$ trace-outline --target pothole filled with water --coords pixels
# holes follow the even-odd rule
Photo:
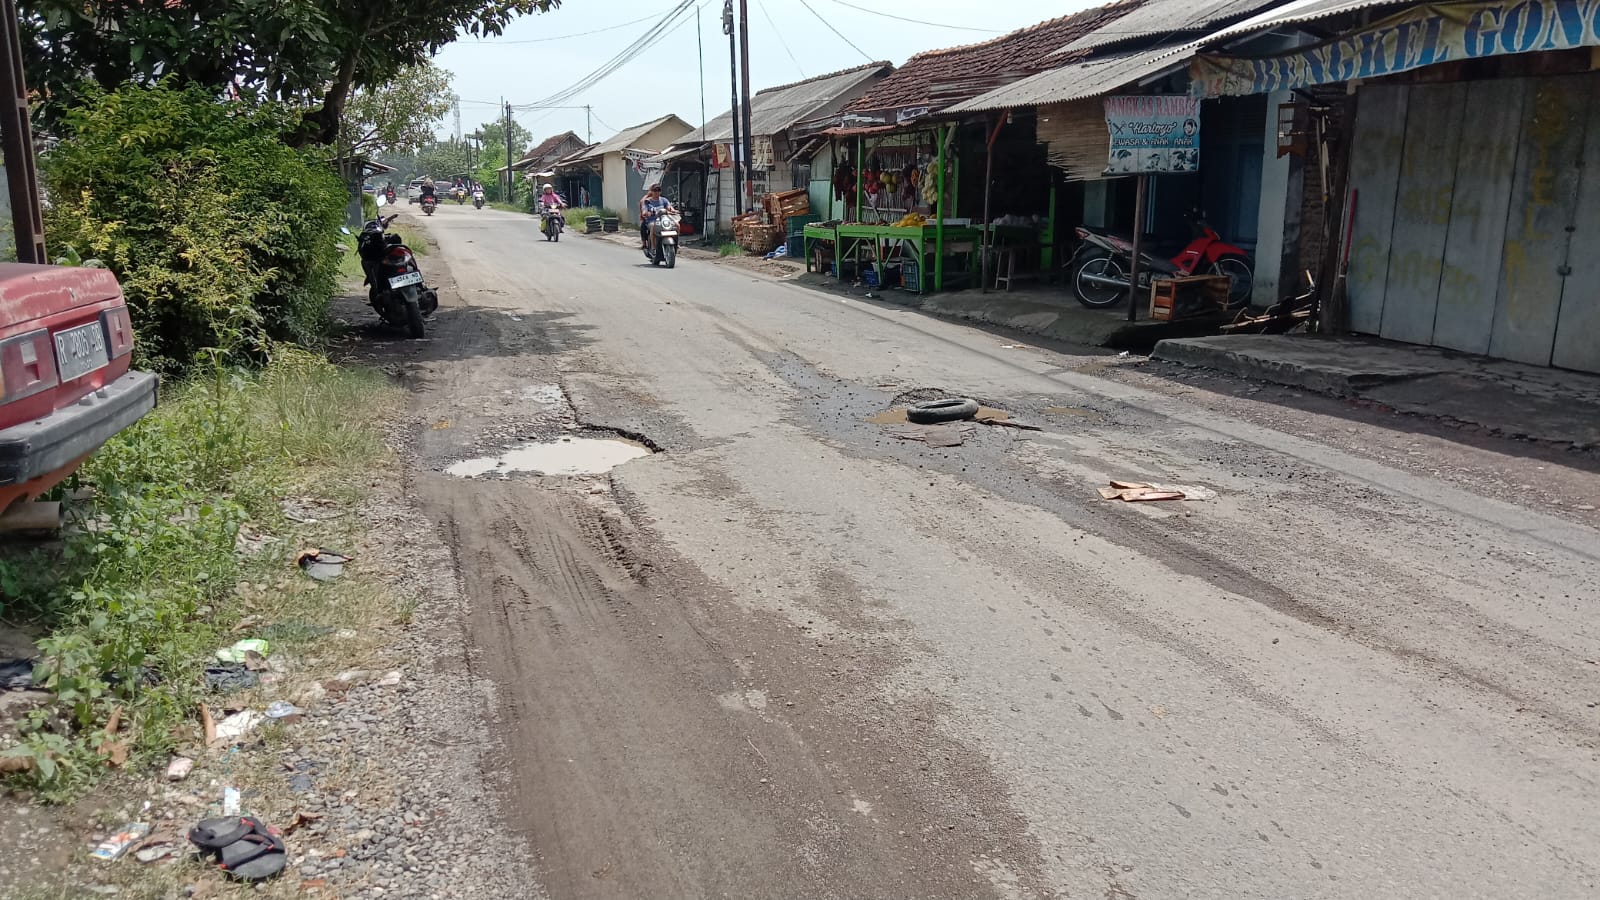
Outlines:
[[[588,437],[568,436],[552,441],[523,444],[498,456],[469,459],[448,466],[444,471],[449,475],[465,478],[523,473],[547,476],[591,475],[604,473],[628,461],[650,455],[652,450],[640,442],[618,437]]]

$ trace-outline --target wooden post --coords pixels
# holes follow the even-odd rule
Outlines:
[[[1129,308],[1127,317],[1129,322],[1136,321],[1139,295],[1138,284],[1142,229],[1145,216],[1147,181],[1148,175],[1138,174],[1136,185],[1136,211],[1134,216],[1129,276]]]
[[[0,0],[0,63],[0,136],[0,151],[4,156],[10,200],[12,206],[16,258],[19,263],[49,264],[45,247],[42,214],[28,112],[28,93],[24,78],[18,10],[14,0]]]
[[[980,293],[987,293],[989,289],[989,257],[993,242],[993,235],[991,223],[991,208],[993,148],[1001,129],[1005,123],[1008,113],[1002,111],[1001,117],[994,127],[987,142],[986,153],[985,174],[980,267]]]
[[[947,139],[936,130],[935,137],[937,143],[936,162],[936,184],[937,198],[934,210],[935,216],[935,239],[934,290],[939,293],[943,291],[944,243],[944,222],[946,217],[945,190],[945,167]],[[951,125],[949,129],[952,133],[955,126]]]
[[[1339,334],[1344,332],[1347,319],[1343,252],[1346,236],[1354,219],[1348,217],[1360,214],[1349,208],[1348,178],[1353,142],[1351,134],[1354,127],[1357,98],[1351,97],[1342,106],[1338,132],[1341,136],[1332,165],[1331,182],[1323,185],[1325,200],[1324,245],[1319,274],[1315,320],[1317,333]],[[1325,145],[1319,149],[1325,158],[1327,149]]]

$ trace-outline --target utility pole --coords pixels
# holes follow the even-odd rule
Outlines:
[[[586,104],[584,108],[586,116],[586,134],[585,138],[586,142],[592,144],[592,106]]]
[[[745,157],[745,183],[746,201],[754,209],[755,199],[753,195],[754,180],[753,157],[752,112],[750,106],[750,80],[748,30],[748,15],[747,0],[739,0],[739,37],[741,61],[741,92]]]
[[[513,119],[511,105],[502,98],[505,111],[505,139],[507,155],[506,180],[506,200],[509,204],[515,200],[514,173],[512,166],[514,162],[512,147],[513,143],[512,132]]]
[[[730,147],[732,155],[732,178],[734,183],[735,209],[736,215],[743,215],[744,209],[743,198],[744,192],[740,160],[743,148],[740,138],[741,110],[738,71],[738,52],[733,10],[732,0],[725,0],[723,15],[723,32],[729,36],[730,50],[730,72],[732,143]]]
[[[462,143],[461,116],[461,109],[459,96],[454,100],[453,107],[454,129],[454,138],[456,143]]]

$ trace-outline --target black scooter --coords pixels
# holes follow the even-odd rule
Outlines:
[[[405,329],[411,338],[420,339],[425,334],[424,318],[432,314],[438,307],[438,293],[425,285],[414,255],[397,234],[387,234],[386,229],[399,214],[381,217],[367,223],[358,237],[357,250],[366,277],[364,283],[369,286],[369,303],[382,319],[391,325]]]

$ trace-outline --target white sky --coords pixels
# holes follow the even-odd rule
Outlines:
[[[981,41],[1028,25],[1097,5],[1100,0],[1066,0],[1058,4],[1019,0],[748,0],[752,91],[881,59],[900,64],[916,52]],[[578,82],[644,33],[676,4],[673,0],[565,0],[559,10],[513,21],[502,38],[481,42],[467,37],[439,53],[437,63],[454,74],[454,90],[462,98],[461,123],[464,134],[498,115],[499,97],[516,104],[533,104]],[[701,124],[701,80],[693,18],[656,42],[654,49],[564,104],[593,106],[593,140],[602,140],[619,130],[673,112],[693,125]],[[728,38],[721,33],[722,0],[699,0],[700,30],[704,45],[704,112],[713,118],[730,107]],[[539,139],[570,129],[585,137],[584,110],[518,110],[515,117]],[[960,26],[962,30],[905,22],[854,9],[850,5],[926,22]],[[808,11],[806,4],[869,56],[865,58]],[[439,132],[446,137],[454,132],[453,121],[448,115]],[[609,28],[584,36],[562,37]]]

